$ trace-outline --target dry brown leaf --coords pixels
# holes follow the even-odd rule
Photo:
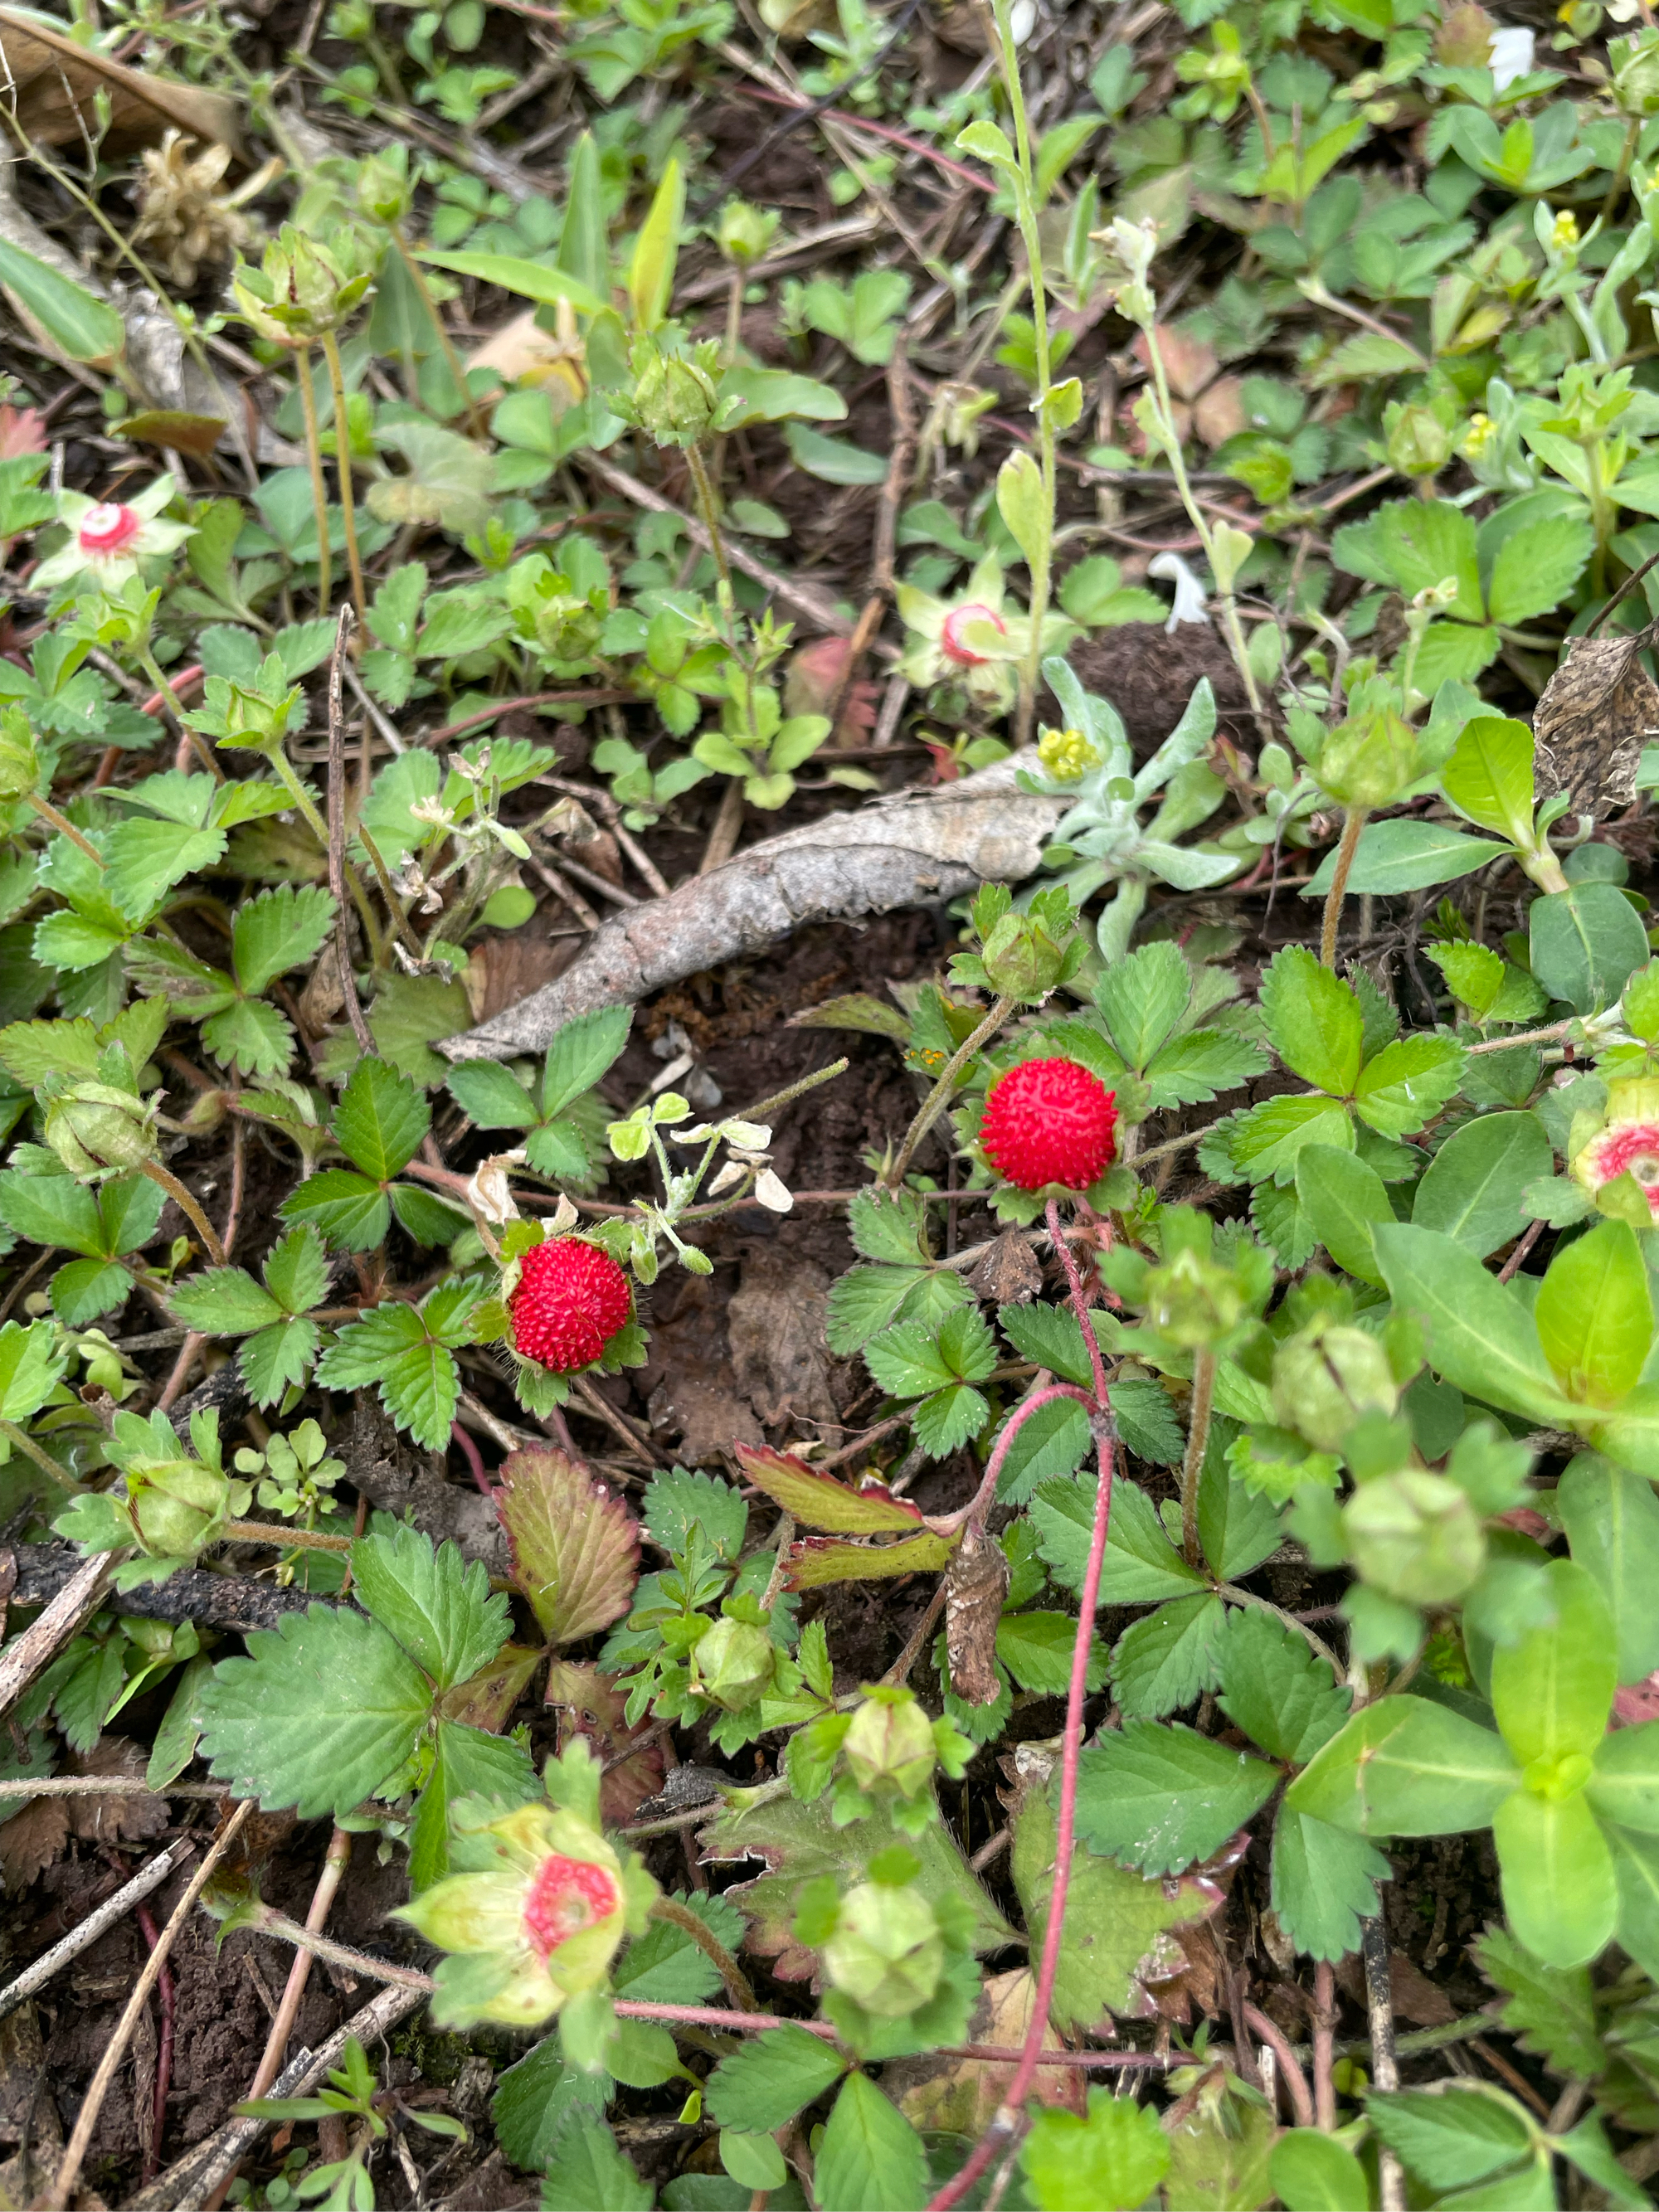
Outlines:
[[[625,1698],[617,1692],[615,1676],[599,1673],[593,1666],[555,1658],[550,1665],[545,1702],[558,1712],[558,1749],[562,1753],[577,1735],[588,1741],[604,1764],[600,1793],[602,1818],[611,1825],[623,1824],[662,1789],[665,1770],[663,1746],[653,1734],[656,1724],[647,1717],[631,1729],[625,1722]],[[641,1737],[648,1739],[636,1750],[629,1747]]]
[[[974,1522],[969,1523],[946,1576],[945,1626],[948,1668],[952,1692],[967,1704],[981,1706],[996,1703],[1003,1685],[996,1666],[996,1633],[1009,1583],[1009,1563],[1000,1544]]]
[[[995,1238],[966,1274],[966,1279],[980,1297],[996,1305],[1028,1303],[1042,1287],[1042,1271],[1025,1234],[1012,1228]]]
[[[1212,449],[1250,427],[1243,400],[1243,380],[1230,376],[1220,379],[1205,391],[1194,407],[1194,425],[1204,445]]]
[[[834,1363],[826,1341],[827,1301],[830,1281],[827,1271],[795,1252],[776,1244],[760,1247],[744,1258],[738,1287],[727,1309],[727,1328],[736,1386],[763,1423],[773,1426],[785,1420],[839,1426],[839,1407],[831,1386]]]
[[[159,142],[168,125],[205,143],[220,143],[241,155],[238,101],[225,94],[131,69],[76,42],[41,18],[0,6],[0,58],[12,114],[23,137],[48,146],[79,142],[98,132],[94,101],[100,91],[109,95],[111,122],[102,143],[106,151],[118,153]]]
[[[923,2058],[888,2067],[887,2076],[902,2110],[915,2127],[977,2139],[992,2121],[1016,2070],[1012,2062]],[[987,1978],[969,2030],[972,2041],[1009,2048],[1023,2048],[1031,2018],[1035,1987],[1030,1970],[1023,1968]],[[1041,2067],[1033,2082],[1033,2094],[1048,2106],[1083,2113],[1087,2077],[1081,2069]],[[1065,2047],[1051,2023],[1046,2027],[1042,2048],[1052,2051]]]
[[[949,901],[987,881],[1020,882],[1036,872],[1065,801],[1019,790],[1015,778],[1034,763],[1030,749],[942,789],[895,798],[855,811],[829,816],[747,848],[721,866],[603,923],[564,975],[466,1034],[439,1042],[451,1060],[509,1057],[544,1048],[558,1029],[581,1013],[637,1000],[689,975],[764,950],[810,921],[852,919],[915,902]]]
[[[130,1778],[141,1787],[132,1795],[93,1794],[69,1798],[70,1831],[79,1840],[112,1844],[144,1840],[161,1833],[170,1823],[167,1800],[142,1790],[147,1755],[138,1745],[119,1735],[104,1735],[87,1757],[70,1760],[70,1771],[89,1777]]]
[[[1621,637],[1572,640],[1565,660],[1550,678],[1534,714],[1537,794],[1541,800],[1565,791],[1571,794],[1576,812],[1599,819],[1634,799],[1634,775],[1644,744],[1659,733],[1659,690],[1640,665],[1639,652],[1659,635],[1659,625]]]
[[[23,1890],[60,1856],[67,1844],[70,1831],[68,1802],[62,1796],[33,1798],[0,1825],[0,1866],[8,1891]]]

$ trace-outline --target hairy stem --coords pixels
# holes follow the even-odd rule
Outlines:
[[[957,1078],[976,1051],[997,1032],[1015,1008],[1013,998],[1000,995],[985,1018],[951,1057],[912,1121],[895,1161],[883,1180],[890,1191],[899,1188],[917,1146],[947,1105]]]
[[[1352,805],[1346,810],[1342,834],[1336,853],[1333,878],[1323,910],[1320,959],[1326,969],[1335,969],[1340,917],[1357,848],[1370,810]]]
[[[1182,1478],[1182,1517],[1184,1554],[1189,1565],[1201,1571],[1204,1564],[1198,1525],[1198,1498],[1211,1424],[1217,1357],[1212,1346],[1204,1346],[1196,1350],[1188,1441]]]
[[[731,572],[720,527],[714,488],[699,448],[694,444],[684,448],[704,526],[709,535],[711,548],[721,580],[729,592],[732,584]]]
[[[319,547],[318,602],[325,610],[330,602],[331,585],[331,555],[329,538],[328,505],[322,458],[315,392],[308,347],[299,347],[294,352],[295,378],[303,414]]]
[[[741,2011],[752,2011],[757,2008],[757,1996],[738,1963],[698,1915],[668,1895],[659,1893],[652,1903],[651,1914],[676,1926],[692,1939],[714,1965],[733,2005]]]
[[[83,1486],[75,1482],[26,1430],[9,1419],[0,1418],[0,1437],[3,1437],[15,1449],[21,1450],[61,1489],[74,1496],[83,1495]]]
[[[55,830],[66,836],[101,870],[106,866],[104,857],[83,834],[47,799],[36,793],[28,793],[26,798],[31,808]]]
[[[157,1162],[152,1160],[140,1163],[141,1171],[175,1200],[199,1233],[214,1266],[226,1266],[226,1255],[216,1228],[185,1186]]]
[[[332,391],[337,480],[353,599],[360,628],[367,626],[367,599],[355,521],[355,497],[351,471],[350,442],[347,418],[347,397],[337,342],[331,331],[323,334],[322,343]]]

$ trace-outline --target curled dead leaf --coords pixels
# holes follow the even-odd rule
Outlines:
[[[108,95],[110,121],[101,143],[106,152],[118,153],[160,141],[168,125],[202,142],[222,145],[239,155],[242,153],[238,102],[228,95],[131,68],[76,41],[41,16],[0,7],[0,64],[4,69],[8,104],[21,136],[46,145],[80,143],[100,131],[94,103],[100,92]]]
[[[1659,735],[1659,690],[1640,664],[1640,651],[1659,636],[1659,623],[1626,636],[1571,640],[1566,659],[1550,678],[1534,713],[1536,789],[1540,801],[1565,791],[1571,795],[1576,812],[1598,820],[1633,799],[1635,773],[1644,743]]]

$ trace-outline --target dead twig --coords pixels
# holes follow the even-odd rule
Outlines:
[[[1399,2088],[1399,2074],[1395,2035],[1389,1939],[1381,1912],[1362,1920],[1362,1949],[1370,2039],[1372,2081],[1378,2090],[1387,2093]],[[1380,2212],[1406,2212],[1405,2174],[1397,2155],[1387,2148],[1381,2148],[1378,2162]]]
[[[101,1602],[109,1576],[126,1553],[96,1554],[85,1561],[41,1614],[16,1640],[0,1651],[0,1715],[10,1710],[27,1687]]]
[[[264,2052],[246,2097],[248,2102],[266,2096],[277,2077],[310,1975],[313,1960],[311,1953],[300,1948],[295,1953],[277,2011],[274,2016]],[[320,1933],[325,1923],[336,1894],[350,1861],[351,1837],[337,1826],[332,1831],[305,1924],[308,1931]],[[204,2212],[218,2212],[232,2178],[229,2172],[204,2200]]]
[[[0,2021],[46,1986],[63,1967],[71,1962],[157,1888],[195,1848],[196,1838],[186,1836],[173,1843],[0,1991]]]
[[[273,2121],[261,2115],[232,2118],[126,2203],[122,2212],[177,2212],[179,2206],[205,2204],[211,2195],[228,2180]],[[342,2062],[349,2038],[369,2048],[422,2003],[425,1992],[390,1986],[383,1990],[314,2052],[302,2048],[271,2085],[273,2095],[284,2098],[307,2094]]]
[[[207,1882],[254,1809],[253,1799],[242,1802],[201,1863],[150,1954],[94,2074],[56,2177],[39,2200],[45,2212],[64,2212],[75,2191],[106,2097],[125,2054],[141,2014],[187,1917]]]

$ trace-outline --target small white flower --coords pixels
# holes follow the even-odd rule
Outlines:
[[[1207,623],[1210,618],[1206,610],[1206,597],[1200,578],[1181,555],[1168,551],[1158,555],[1148,565],[1147,575],[1174,583],[1175,590],[1174,605],[1165,626],[1166,634],[1172,634],[1179,623]]]
[[[159,519],[178,489],[171,475],[163,475],[127,501],[94,501],[82,494],[66,491],[58,495],[57,520],[71,532],[65,544],[36,567],[30,579],[31,590],[49,591],[83,576],[102,589],[114,592],[137,573],[141,559],[170,554],[195,533],[192,526]]]
[[[708,1194],[712,1197],[719,1195],[741,1181],[747,1170],[742,1163],[729,1159],[723,1164],[708,1186]]]
[[[759,1176],[755,1188],[755,1197],[763,1206],[777,1213],[787,1213],[793,1209],[793,1196],[772,1169],[767,1167]]]
[[[1505,26],[1496,28],[1492,34],[1489,62],[1495,93],[1502,93],[1511,84],[1531,72],[1534,64],[1535,33],[1531,29],[1516,26]]]

